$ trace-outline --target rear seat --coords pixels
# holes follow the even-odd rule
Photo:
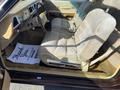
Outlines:
[[[53,19],[51,24],[52,26],[52,30],[56,30],[56,27],[58,31],[59,30],[63,29],[71,32],[75,32],[78,28],[80,24],[81,24],[83,20],[86,15],[85,11],[89,6],[91,3],[92,2],[87,1],[83,1],[79,8],[77,8],[76,14],[74,16],[71,20],[68,20],[64,18],[55,18]]]
[[[74,66],[81,69],[84,71],[87,71],[88,69],[89,63],[91,58],[96,54],[99,49],[108,38],[115,28],[116,24],[116,20],[110,15],[107,13],[106,13],[101,9],[96,9],[91,11],[90,11],[77,30],[74,34],[68,33],[70,32],[65,32],[65,30],[61,30],[59,33],[57,30],[52,30],[51,32],[47,32],[47,33],[39,49],[39,55],[42,60],[42,62],[46,64],[47,65],[59,67],[69,67],[67,68]]]
[[[78,16],[80,15],[76,13],[74,17],[73,16],[72,20],[68,20],[63,18],[64,19],[60,18],[54,18],[52,21],[52,30],[56,30],[57,27],[57,31],[59,28],[59,30],[63,29],[67,30],[71,32],[75,32],[79,26],[82,21],[82,19]]]

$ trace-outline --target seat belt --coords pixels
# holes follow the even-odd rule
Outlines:
[[[102,61],[112,54],[113,53],[118,50],[119,51],[120,46],[117,47],[113,50],[112,48],[108,49],[105,53],[96,59],[90,62],[90,66],[94,65],[95,64]],[[119,33],[120,33],[116,27],[115,30],[115,31]]]

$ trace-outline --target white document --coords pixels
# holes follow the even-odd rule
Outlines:
[[[9,90],[45,90],[44,87],[45,86],[39,85],[34,85],[26,84],[14,83],[10,83],[10,87]]]
[[[11,61],[12,62],[17,63],[30,64],[35,64],[40,63],[40,60],[38,56],[38,51],[39,45],[26,45],[19,43],[18,42],[13,52],[12,53],[7,59]]]

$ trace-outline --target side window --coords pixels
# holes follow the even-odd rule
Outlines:
[[[59,11],[63,14],[66,14],[67,12],[67,14],[72,16],[73,15],[77,12],[82,19],[84,19],[84,18],[86,14],[84,11],[89,4],[89,1],[87,0],[45,0],[45,4],[47,4],[45,6],[47,11],[50,12],[55,11]]]
[[[45,6],[47,9],[54,10],[67,9],[74,9],[74,7],[72,3],[71,4],[71,0],[45,0],[45,4],[47,4]],[[76,1],[77,0],[75,0],[75,1]]]
[[[82,18],[80,19],[84,19],[86,15],[86,12],[85,11],[88,6],[89,6],[90,2],[87,0],[71,0],[71,2],[76,9],[77,13],[79,16],[80,17]]]

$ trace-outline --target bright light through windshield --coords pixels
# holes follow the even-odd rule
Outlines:
[[[0,0],[0,11],[4,5],[8,0]]]

